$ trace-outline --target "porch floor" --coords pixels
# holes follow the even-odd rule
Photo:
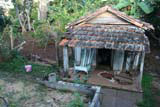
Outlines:
[[[99,85],[99,86],[112,88],[125,90],[137,92],[142,92],[142,88],[141,87],[138,83],[137,78],[134,78],[133,83],[133,84],[126,85],[122,85],[116,82],[112,82],[109,80],[102,77],[98,75],[100,72],[104,72],[100,70],[94,70],[96,71],[92,71],[89,75],[89,77],[87,83],[94,85]]]
[[[76,76],[74,75],[73,70],[71,70],[69,71],[70,79],[66,81],[75,81],[75,80],[77,77],[78,75],[78,78],[82,79],[83,77],[88,76],[87,80],[85,81],[89,84],[100,86],[106,88],[104,87],[109,88],[124,90],[138,92],[142,92],[142,89],[140,85],[139,85],[137,80],[139,79],[135,78],[133,80],[133,84],[126,85],[122,85],[116,82],[112,82],[109,80],[98,75],[100,72],[104,72],[104,70],[97,70],[91,71],[88,75],[83,72],[80,72],[76,73]]]

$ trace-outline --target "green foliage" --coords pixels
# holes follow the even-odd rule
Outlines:
[[[52,40],[53,42],[54,40],[52,39],[56,37],[55,36],[53,25],[52,27],[47,21],[39,21],[37,20],[34,24],[34,32],[32,32],[32,36],[37,39],[38,39],[39,42],[38,42],[40,46],[45,46],[49,43],[48,42]]]
[[[31,20],[35,21],[36,19],[37,21],[38,15],[38,4],[37,3],[33,3],[33,7],[31,9]]]
[[[13,51],[12,56],[15,58],[12,58],[9,60],[5,62],[2,62],[0,65],[0,69],[3,70],[10,72],[19,72],[23,71],[23,68],[26,62],[26,58],[25,60],[22,56],[18,55],[15,51],[15,54]]]
[[[15,50],[11,50],[11,40],[10,36],[12,35],[13,37],[13,41],[17,39],[17,41],[18,39],[17,44],[23,40],[23,37],[21,36],[20,29],[20,25],[17,18],[16,17],[16,11],[13,9],[9,11],[10,16],[9,14],[9,16],[5,16],[3,17],[4,19],[3,18],[4,22],[3,29],[1,29],[2,31],[0,33],[0,52],[2,57],[4,57],[4,59],[7,59],[11,57],[11,55],[12,51],[16,51]]]
[[[84,103],[82,98],[81,97],[79,93],[75,93],[74,96],[75,98],[67,104],[67,107],[84,107]]]
[[[139,2],[137,3],[138,5],[146,14],[151,14],[149,13],[153,12],[154,8],[149,4],[148,4],[145,2]]]
[[[115,8],[120,9],[124,8],[130,5],[132,3],[130,1],[126,0],[119,0],[119,2],[115,7]]]
[[[88,12],[93,11],[98,8],[105,5],[106,4],[110,3],[112,4],[114,0],[81,0],[83,1],[75,0],[55,0],[51,3],[50,3],[48,15],[48,20],[51,24],[52,25],[54,26],[55,31],[62,35],[64,34],[65,30],[65,26],[69,23],[73,21],[78,19],[80,17],[84,15]]]
[[[5,25],[4,13],[2,8],[0,6],[0,32],[2,32]]]
[[[18,40],[17,43],[21,42],[23,39],[20,34],[19,32],[18,34],[18,27],[16,27],[16,23],[13,27],[11,26],[6,25],[6,26],[3,31],[3,32],[0,33],[0,50],[1,56],[5,59],[9,59],[10,58],[13,51],[16,51],[16,49],[13,49],[12,51],[11,46],[11,42],[10,44],[11,40],[10,35],[12,35],[14,40],[17,39]],[[13,28],[13,30],[10,29]]]
[[[153,77],[152,76],[148,74],[144,74],[142,82],[143,92],[144,90],[143,97],[143,101],[138,104],[139,107],[154,107],[155,105],[155,101],[153,96],[152,87],[152,83]]]
[[[33,64],[35,63],[30,62],[25,58],[15,51],[16,52],[12,52],[12,57],[8,60],[1,63],[0,64],[0,70],[6,72],[14,72],[16,75],[16,73],[23,74],[27,74],[35,76],[43,77],[43,76],[48,74],[54,71],[56,71],[56,67],[52,67],[44,66],[37,64]],[[29,64],[32,65],[32,72],[29,73],[25,72],[24,66]]]
[[[118,0],[119,2],[118,4],[114,6],[116,8],[120,10],[122,10],[126,12],[127,14],[132,15],[135,17],[139,17],[138,18],[143,16],[144,15],[152,13],[155,9],[155,7],[156,7],[159,5],[160,1],[158,0],[150,0],[152,1],[148,0]],[[130,7],[129,9],[127,8]]]

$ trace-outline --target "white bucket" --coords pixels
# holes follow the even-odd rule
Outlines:
[[[31,72],[32,70],[32,65],[25,65],[25,71],[27,72]]]

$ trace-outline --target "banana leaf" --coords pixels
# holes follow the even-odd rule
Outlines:
[[[122,0],[124,1],[120,1],[115,7],[115,8],[120,9],[127,7],[127,6],[131,5],[131,2],[128,0]]]
[[[139,2],[138,5],[146,14],[149,14],[154,11],[154,9],[149,3],[143,2]]]

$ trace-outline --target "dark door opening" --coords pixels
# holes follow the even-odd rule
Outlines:
[[[111,50],[109,49],[98,49],[97,58],[97,64],[100,65],[109,66],[110,68],[111,64]]]

